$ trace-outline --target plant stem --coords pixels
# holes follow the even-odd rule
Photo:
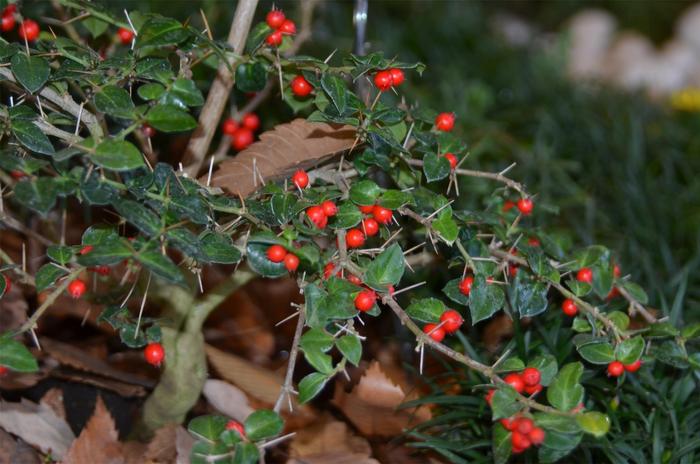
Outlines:
[[[300,339],[303,331],[305,320],[305,307],[300,307],[298,315],[298,319],[292,344],[289,360],[285,377],[284,383],[281,389],[280,394],[276,402],[273,410],[277,413],[279,413],[281,409],[283,401],[286,396],[291,394],[294,370],[298,355]]]

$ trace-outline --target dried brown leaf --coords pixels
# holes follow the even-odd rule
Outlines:
[[[256,174],[259,173],[265,180],[285,178],[297,169],[306,169],[319,164],[338,153],[352,148],[356,135],[356,130],[352,126],[310,122],[303,119],[297,119],[289,123],[278,125],[272,130],[261,134],[260,140],[241,152],[234,158],[221,163],[216,173],[212,176],[211,185],[222,188],[228,192],[246,197],[257,189],[261,184]]]
[[[246,395],[243,391],[227,382],[214,379],[208,379],[205,383],[203,390],[203,394],[212,407],[222,413],[242,423],[254,410],[249,403]]]
[[[371,448],[368,441],[351,433],[345,423],[328,418],[328,420],[310,426],[298,431],[290,444],[289,453],[291,457],[286,464],[379,464],[377,460],[371,458]]]
[[[192,448],[195,442],[195,440],[190,433],[181,426],[176,429],[176,437],[175,442],[177,453],[176,464],[190,464],[190,457]]]
[[[113,419],[100,396],[98,396],[93,415],[70,448],[63,464],[83,464],[87,463],[120,464],[125,462],[122,445],[118,440],[118,435]]]
[[[51,388],[44,394],[39,403],[50,408],[56,415],[62,419],[66,420],[66,414],[64,405],[63,400],[63,391],[59,388]]]
[[[0,429],[0,464],[41,464],[42,461],[38,453],[23,440],[14,438],[9,434]]]
[[[26,300],[19,285],[15,283],[11,287],[10,291],[0,298],[0,327],[5,331],[12,331],[20,327],[27,319],[27,315],[28,305]]]
[[[182,427],[173,423],[157,430],[154,435],[146,450],[145,459],[157,462],[173,462],[177,456],[176,442],[177,430]]]

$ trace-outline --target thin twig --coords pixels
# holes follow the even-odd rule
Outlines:
[[[305,308],[301,307],[299,311],[299,315],[290,353],[285,379],[278,398],[273,409],[276,413],[280,412],[284,400],[291,392],[294,371],[296,362],[298,355],[300,339],[302,334],[305,320]]]

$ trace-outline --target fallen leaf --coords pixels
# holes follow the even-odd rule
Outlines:
[[[277,125],[274,129],[260,134],[260,140],[238,154],[235,158],[222,162],[212,177],[210,185],[222,188],[228,192],[246,197],[262,185],[258,176],[266,180],[288,177],[295,169],[306,169],[322,162],[338,153],[352,148],[356,138],[355,127],[314,122],[309,122],[303,119],[295,119],[289,123]],[[206,182],[206,176],[199,181]]]
[[[119,464],[125,462],[121,444],[118,440],[118,434],[112,417],[102,401],[101,396],[98,395],[94,411],[92,416],[78,437],[72,444],[62,464],[84,464],[89,463],[112,464]]]
[[[177,454],[176,464],[190,464],[190,459],[192,448],[196,440],[181,426],[176,429],[176,437],[175,442],[176,446]]]
[[[56,415],[62,419],[66,420],[66,414],[63,401],[63,391],[59,388],[51,388],[44,394],[39,403],[50,408]]]
[[[177,431],[182,428],[179,424],[171,424],[157,430],[147,447],[145,454],[145,459],[157,462],[173,462],[177,455],[176,441],[177,437]]]
[[[146,389],[140,386],[121,382],[116,380],[101,377],[90,373],[82,372],[69,372],[58,369],[51,372],[52,377],[61,379],[90,385],[116,392],[118,395],[126,397],[145,397],[147,392]]]
[[[374,361],[350,393],[346,393],[340,384],[336,382],[336,388],[333,401],[358,429],[364,435],[392,436],[401,433],[406,429],[428,420],[432,417],[430,411],[425,405],[418,408],[402,409],[396,409],[399,405],[411,399],[404,392],[400,386],[391,381],[383,371],[379,363]]]
[[[0,298],[0,327],[5,331],[13,331],[21,326],[27,319],[27,315],[28,305],[26,300],[19,285],[15,283],[13,283],[9,292],[8,292]]]
[[[35,450],[28,445],[23,440],[14,438],[9,434],[0,429],[0,464],[41,464],[41,459]]]
[[[377,460],[371,458],[371,448],[368,441],[351,433],[345,423],[327,418],[327,420],[310,426],[298,431],[290,444],[289,453],[291,457],[286,464],[380,464]]]
[[[205,383],[203,390],[203,394],[209,403],[218,411],[242,423],[254,410],[249,403],[245,393],[233,385],[224,381],[213,379],[208,379]]]
[[[74,435],[66,421],[57,416],[50,407],[22,399],[21,403],[0,402],[0,428],[19,437],[31,445],[59,460],[63,459],[70,445],[75,439]]]

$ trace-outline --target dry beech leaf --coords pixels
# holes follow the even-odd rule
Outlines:
[[[78,437],[71,446],[62,464],[82,464],[89,463],[112,464],[120,464],[125,462],[122,446],[118,439],[118,434],[112,417],[106,408],[100,396],[98,395],[94,411],[92,416]]]
[[[176,435],[175,442],[177,453],[176,464],[190,464],[190,457],[192,448],[195,442],[195,440],[189,432],[180,425],[176,430]]]
[[[391,436],[402,433],[406,429],[431,418],[430,410],[424,406],[417,408],[396,410],[398,406],[411,399],[404,392],[402,388],[391,381],[383,371],[379,363],[374,361],[350,393],[346,393],[337,383],[333,401],[358,429],[363,435],[372,435]]]
[[[243,391],[227,382],[214,379],[208,379],[205,383],[203,390],[203,394],[212,407],[222,413],[242,423],[254,410],[249,403],[246,395]]]
[[[356,130],[353,126],[311,122],[301,119],[296,119],[289,123],[277,125],[273,130],[261,134],[260,140],[239,153],[235,158],[222,162],[211,180],[211,186],[220,187],[228,192],[246,197],[255,191],[261,184],[258,174],[266,181],[287,177],[296,169],[306,169],[319,164],[338,153],[352,148],[356,138]],[[199,181],[206,182],[206,176]]]
[[[23,440],[14,438],[9,434],[0,429],[0,464],[41,464],[42,460],[34,449],[27,445]]]
[[[54,458],[62,460],[75,437],[66,421],[57,416],[49,406],[33,403],[23,399],[21,403],[0,402],[0,428],[18,437],[47,454],[51,453]]]
[[[0,327],[5,331],[13,331],[21,326],[27,319],[27,315],[28,305],[26,300],[19,285],[14,283],[11,287],[9,292],[4,295],[0,299]]]
[[[149,442],[145,455],[145,459],[157,462],[173,462],[177,456],[176,442],[177,430],[182,427],[176,424],[171,424],[157,430],[154,435],[153,439]]]
[[[289,453],[291,457],[286,464],[380,464],[377,460],[371,458],[371,448],[368,441],[351,433],[345,423],[328,418],[330,420],[315,424],[298,431],[290,444]]]
[[[66,420],[66,414],[64,405],[63,400],[63,391],[59,388],[51,388],[46,392],[40,400],[40,404],[44,405],[48,407],[53,410],[56,415],[62,419]]]

